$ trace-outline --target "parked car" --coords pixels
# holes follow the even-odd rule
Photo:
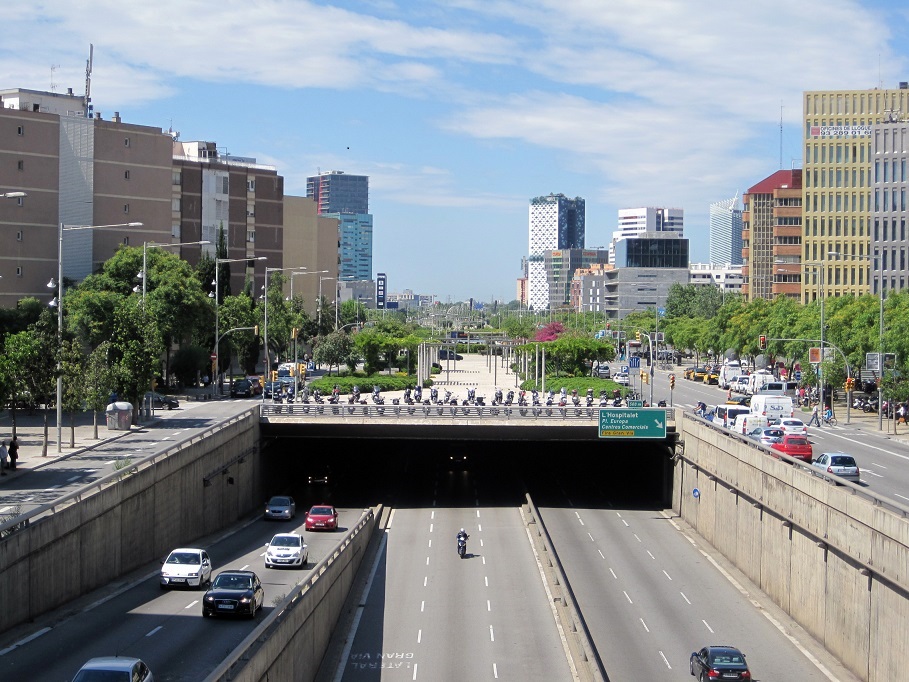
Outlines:
[[[806,436],[808,431],[805,423],[801,420],[797,418],[788,418],[781,418],[778,423],[779,428],[783,429],[787,434],[802,435]]]
[[[205,550],[196,548],[179,548],[173,550],[163,562],[160,574],[160,589],[177,586],[183,586],[200,588],[210,582],[212,570],[212,564],[209,556]]]
[[[245,615],[253,619],[257,611],[264,604],[264,590],[258,577],[253,571],[233,570],[220,572],[214,580],[203,598],[203,617],[209,617],[215,615]]]
[[[300,534],[296,533],[284,533],[275,535],[266,547],[265,568],[274,568],[285,566],[304,568],[308,560],[308,548]]]
[[[455,361],[463,360],[463,356],[452,351],[445,349],[439,349],[439,359],[442,360],[457,360]]]
[[[623,372],[619,372],[613,378],[616,383],[620,385],[626,386],[630,386],[630,381],[628,373]]]
[[[263,391],[263,385],[262,378],[257,375],[249,375],[246,379],[250,382],[252,389],[253,395],[261,395]]]
[[[837,452],[820,454],[811,464],[814,471],[825,479],[839,485],[838,479],[843,479],[856,483],[860,483],[860,470],[853,456],[845,453]]]
[[[235,381],[231,387],[230,394],[231,398],[251,398],[253,395],[253,390],[251,382],[247,379],[240,379]]]
[[[599,364],[597,368],[597,373],[600,378],[611,378],[611,371],[609,366],[604,364]]]
[[[295,503],[292,497],[286,496],[273,496],[266,504],[264,515],[264,519],[289,520],[295,517],[296,510]]]
[[[807,438],[803,435],[786,434],[777,442],[771,445],[772,450],[781,452],[791,457],[810,463],[813,458],[813,449]]]
[[[746,681],[752,679],[744,655],[736,647],[725,646],[708,646],[690,655],[690,674],[700,682],[706,682],[714,680]]]
[[[149,668],[141,659],[127,657],[112,656],[92,658],[83,665],[77,673],[72,682],[114,682],[120,680],[124,682],[153,682],[153,675]]]
[[[772,445],[775,443],[780,441],[784,435],[784,431],[782,429],[774,427],[758,427],[750,430],[746,435],[752,439],[760,442],[765,445]]]
[[[156,392],[147,392],[145,395],[145,400],[150,401],[153,408],[164,408],[171,410],[179,407],[179,401],[175,398],[171,396],[167,396]]]
[[[307,514],[304,527],[306,531],[319,530],[337,530],[338,524],[338,513],[334,506],[321,504],[313,506]]]

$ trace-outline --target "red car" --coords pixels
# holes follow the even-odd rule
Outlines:
[[[813,456],[813,449],[807,438],[803,435],[785,434],[779,442],[775,443],[770,447],[774,450],[779,451],[791,457],[811,463]]]
[[[306,515],[305,526],[305,530],[309,531],[316,530],[337,530],[338,524],[338,512],[332,505],[314,505]]]

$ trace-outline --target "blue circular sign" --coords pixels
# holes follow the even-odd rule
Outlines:
[[[695,499],[699,498],[700,494],[700,492],[698,488],[694,488],[692,492],[692,494]]]
[[[798,370],[794,372],[794,377],[796,381],[800,381],[801,379],[802,374],[800,370],[799,372]]]

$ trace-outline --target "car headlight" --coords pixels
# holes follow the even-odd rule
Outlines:
[[[246,604],[250,603],[251,599],[250,597],[246,596],[244,596],[239,600],[241,604]]]
[[[204,598],[204,601],[207,602],[214,602],[214,597],[210,595],[206,595]]]

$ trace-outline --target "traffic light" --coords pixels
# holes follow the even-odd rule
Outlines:
[[[305,363],[300,362],[302,363],[298,363],[297,368],[298,372],[298,376],[302,378],[305,377]]]
[[[645,371],[642,370],[642,382],[645,384],[649,384],[649,374]]]
[[[845,379],[844,389],[847,393],[852,391],[852,381],[851,377]]]
[[[639,344],[641,341],[641,333],[640,331],[636,331],[636,339]]]
[[[255,325],[253,329],[254,329],[254,336],[258,336],[259,334],[259,326],[257,325]]]
[[[295,339],[296,338],[298,333],[298,330],[295,326],[293,329],[292,327],[291,339]]]
[[[276,370],[272,370],[271,373],[271,380],[272,382],[276,382],[277,380],[277,374],[278,374]]]
[[[766,335],[760,335],[759,338],[759,346],[760,350],[766,350],[767,348],[767,339]]]
[[[675,376],[676,375],[672,374],[669,376],[669,380],[670,390],[674,389],[675,383]]]
[[[606,330],[610,330],[611,328],[611,322],[607,321],[606,326]]]

